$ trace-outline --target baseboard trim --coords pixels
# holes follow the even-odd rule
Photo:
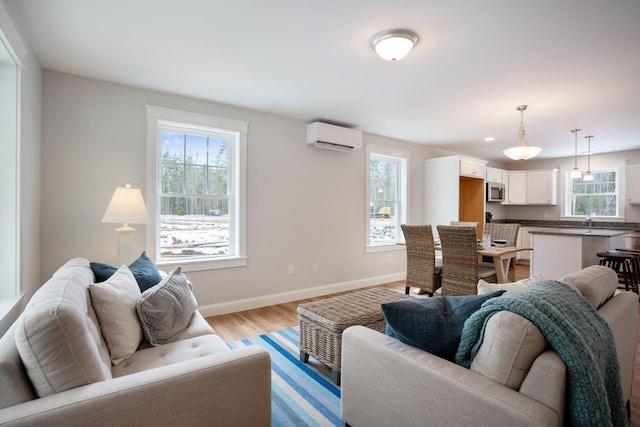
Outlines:
[[[373,286],[405,279],[405,272],[351,281],[303,289],[294,291],[273,294],[250,298],[202,306],[197,308],[204,317],[208,317],[231,313],[294,301],[326,295],[338,292],[342,292],[370,286]]]

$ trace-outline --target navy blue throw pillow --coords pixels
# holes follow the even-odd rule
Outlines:
[[[160,282],[162,278],[158,270],[153,262],[148,256],[145,250],[140,257],[131,264],[128,267],[137,281],[140,291],[143,292]],[[90,262],[90,266],[94,274],[97,283],[103,282],[113,275],[119,268],[109,264],[93,262]]]
[[[484,302],[492,298],[502,295],[505,291],[498,291],[490,294],[463,296],[439,296],[428,298],[410,298],[382,304],[382,309],[386,322],[386,334],[405,343],[454,362],[464,323],[469,316],[481,307]]]

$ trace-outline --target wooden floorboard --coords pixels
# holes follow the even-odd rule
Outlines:
[[[320,297],[285,303],[256,309],[210,317],[206,319],[214,329],[226,342],[230,342],[295,326],[298,322],[297,313],[297,308],[299,304],[342,294],[348,292],[342,292]],[[634,384],[631,399],[631,412],[630,427],[640,427],[640,358],[637,356],[634,377]],[[405,288],[404,280],[376,286],[389,288],[403,294]],[[516,272],[516,280],[529,277],[529,265],[518,265]]]

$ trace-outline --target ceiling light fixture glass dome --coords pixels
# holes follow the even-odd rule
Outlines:
[[[394,29],[392,30],[385,30],[375,35],[371,40],[371,45],[372,47],[380,57],[388,61],[396,61],[405,57],[418,42],[418,35],[412,31],[404,29]]]

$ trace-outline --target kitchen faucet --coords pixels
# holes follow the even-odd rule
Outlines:
[[[592,213],[587,215],[586,220],[588,223],[588,227],[592,228],[592,224],[593,216],[595,216],[595,213]]]

